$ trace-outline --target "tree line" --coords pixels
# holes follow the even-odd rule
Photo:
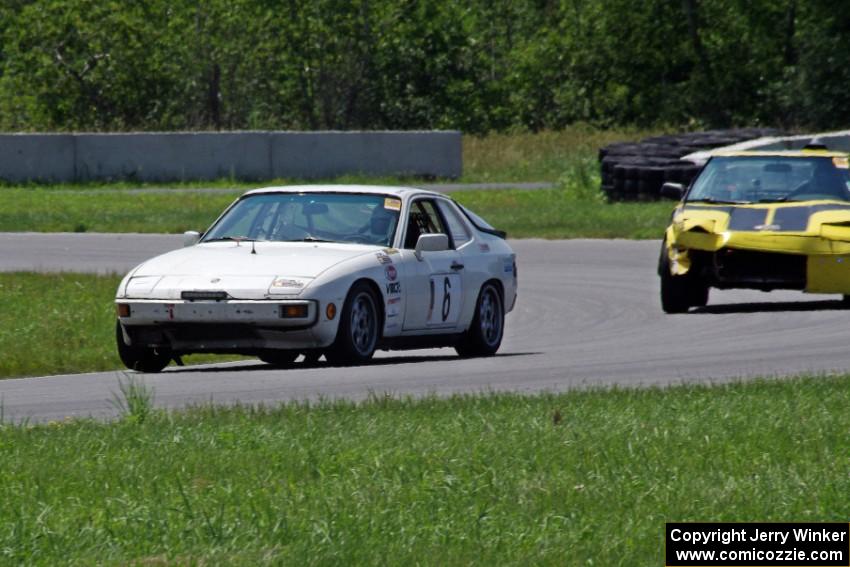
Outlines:
[[[4,0],[0,5],[0,131],[288,129],[459,129],[466,132],[555,129],[580,121],[604,127],[617,125],[707,127],[746,125],[834,129],[850,124],[850,11],[828,0],[332,0]]]

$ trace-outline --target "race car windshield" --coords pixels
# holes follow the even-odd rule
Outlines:
[[[710,160],[698,177],[687,197],[687,202],[730,203],[767,203],[818,200],[850,201],[850,178],[847,158],[823,156],[789,157],[783,156],[735,156],[731,157],[716,157]]]
[[[240,200],[207,232],[202,241],[243,240],[286,242],[336,242],[370,244],[380,246],[391,246],[398,222],[401,199],[385,195],[317,192],[313,193],[271,193],[251,195]]]

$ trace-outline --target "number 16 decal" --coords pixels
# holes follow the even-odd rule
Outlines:
[[[443,326],[457,323],[460,315],[461,277],[456,274],[430,276],[430,300],[427,321],[430,326]]]

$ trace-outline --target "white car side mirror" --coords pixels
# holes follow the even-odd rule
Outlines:
[[[422,252],[435,252],[449,250],[449,242],[447,234],[437,233],[435,234],[421,234],[418,239],[414,250],[414,254],[418,260],[422,260]]]
[[[193,246],[199,242],[201,236],[199,232],[195,231],[186,231],[183,235],[183,247],[188,247]]]

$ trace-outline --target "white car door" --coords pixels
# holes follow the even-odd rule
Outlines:
[[[433,199],[420,197],[409,205],[402,256],[406,268],[404,286],[405,313],[403,327],[404,331],[434,330],[453,331],[458,326],[463,307],[464,289],[464,267],[461,255],[454,247],[446,224]],[[444,251],[424,252],[417,258],[413,250],[420,234],[442,233],[449,236],[450,249]]]

